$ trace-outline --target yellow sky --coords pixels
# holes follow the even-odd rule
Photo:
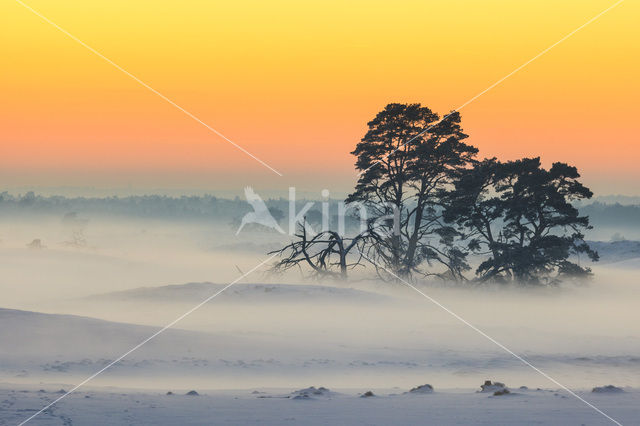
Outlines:
[[[30,6],[283,173],[280,178],[16,2],[7,0],[0,3],[1,26],[0,175],[6,185],[123,185],[240,188],[247,184],[275,187],[349,187],[353,181],[353,158],[348,154],[365,131],[366,123],[388,102],[420,102],[443,114],[468,100],[614,3],[610,1],[325,1],[321,2],[249,1],[224,2],[204,1],[24,1]],[[505,158],[540,154],[546,162],[561,160],[578,165],[589,184],[600,192],[636,193],[640,149],[637,145],[640,84],[639,2],[627,0],[463,109],[463,125],[483,155]]]

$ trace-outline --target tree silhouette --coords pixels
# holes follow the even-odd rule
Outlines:
[[[357,247],[367,238],[367,233],[363,233],[351,238],[347,238],[334,231],[328,230],[322,231],[314,235],[308,235],[306,223],[298,223],[298,232],[294,235],[296,239],[281,249],[273,251],[267,254],[279,254],[282,258],[272,268],[272,272],[280,272],[305,265],[311,269],[315,277],[331,277],[343,280],[347,278],[348,270],[360,265],[363,259],[361,247]]]
[[[345,201],[362,203],[367,207],[372,234],[381,237],[367,240],[375,244],[367,249],[375,264],[379,263],[399,276],[410,276],[422,262],[437,259],[441,255],[429,241],[437,236],[436,231],[442,227],[439,192],[448,185],[457,171],[468,166],[477,152],[476,148],[461,142],[468,136],[462,132],[459,113],[451,113],[440,122],[437,114],[419,104],[394,104],[386,106],[368,125],[369,130],[351,153],[357,157],[356,167],[361,173],[355,189]]]
[[[374,267],[379,277],[386,280],[409,279],[418,276],[433,276],[456,281],[466,281],[472,263],[476,265],[474,282],[558,283],[563,277],[585,277],[591,275],[591,270],[575,262],[574,257],[584,253],[592,261],[598,260],[598,255],[584,240],[584,231],[591,229],[588,217],[580,214],[574,203],[592,197],[592,192],[579,181],[580,175],[575,167],[557,161],[548,169],[543,168],[538,157],[505,162],[495,159],[475,160],[478,149],[464,142],[467,137],[460,125],[461,119],[457,111],[439,119],[437,114],[419,104],[391,104],[386,106],[368,125],[368,131],[351,153],[357,157],[355,167],[360,173],[355,189],[347,198],[346,203],[359,203],[365,210],[358,210],[361,218],[366,214],[366,228],[354,236],[348,238],[330,229],[310,237],[302,227],[295,240],[277,252],[283,256],[276,266],[276,271],[306,265],[318,276],[335,276],[346,278],[347,270],[366,261]]]
[[[455,184],[455,189],[446,195],[445,220],[457,225],[461,235],[465,235],[466,247],[470,252],[489,255],[475,270],[479,280],[514,281],[529,283],[556,282],[563,276],[588,276],[592,271],[569,260],[570,256],[585,253],[592,260],[597,260],[599,255],[584,242],[583,230],[591,229],[587,216],[581,216],[571,202],[592,197],[592,192],[577,180],[580,176],[576,168],[563,163],[554,163],[548,171],[542,167],[539,158],[527,158],[503,163],[493,159],[485,160],[471,169],[461,173]]]

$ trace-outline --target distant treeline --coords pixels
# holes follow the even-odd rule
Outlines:
[[[585,205],[579,207],[580,214],[589,216],[591,225],[595,227],[615,226],[616,227],[635,227],[640,226],[640,205],[605,204],[600,202],[596,202]]]
[[[249,204],[243,199],[238,197],[234,199],[220,198],[212,195],[175,197],[160,195],[153,195],[97,198],[86,197],[42,196],[30,192],[17,196],[4,192],[0,196],[0,215],[34,213],[63,215],[70,212],[87,215],[98,215],[166,219],[207,219],[232,220],[252,210]],[[580,214],[589,216],[591,224],[595,226],[608,226],[625,227],[640,226],[640,205],[607,204],[599,202],[579,206]],[[279,220],[286,220],[290,203],[285,199],[270,199],[265,201],[269,208],[281,212],[273,215]],[[316,200],[298,200],[296,204],[299,210],[307,201],[316,202],[311,211],[311,216],[319,214],[321,203]],[[335,200],[331,206],[335,211]]]
[[[233,199],[221,198],[212,195],[175,197],[160,195],[93,197],[42,196],[31,192],[21,195],[13,195],[3,191],[0,195],[0,215],[23,214],[50,214],[62,216],[71,212],[86,216],[115,216],[154,219],[174,219],[233,220],[252,210],[251,206],[242,198],[237,197]],[[286,220],[289,208],[289,201],[285,199],[270,199],[265,201],[275,218],[279,220]],[[321,203],[317,200],[310,211],[312,216],[320,215]],[[301,199],[296,202],[297,209],[301,209],[310,200]]]
[[[223,199],[208,195],[202,196],[194,196],[172,197],[157,195],[117,197],[118,196],[100,198],[88,197],[41,196],[30,192],[23,195],[16,196],[6,193],[0,194],[0,214],[9,215],[17,213],[52,214],[58,214],[63,215],[69,212],[92,216],[121,216],[147,218],[166,218],[170,219],[187,218],[210,218],[214,216],[230,217],[241,211],[248,211],[250,208],[244,200],[238,199],[233,200]]]

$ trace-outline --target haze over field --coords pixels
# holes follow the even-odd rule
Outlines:
[[[155,342],[135,353],[120,366],[96,379],[95,384],[147,387],[162,380],[165,387],[178,382],[182,388],[196,383],[207,388],[302,385],[322,376],[323,383],[341,387],[410,386],[420,376],[442,387],[475,386],[481,378],[498,376],[532,386],[549,386],[545,379],[405,285],[379,283],[363,272],[350,283],[308,281],[295,271],[283,276],[264,273],[264,267],[180,322],[175,328],[206,334],[196,338],[178,331],[159,336]],[[44,381],[72,383],[110,359],[155,330],[127,324],[161,327],[203,300],[266,258],[265,251],[284,237],[265,230],[235,237],[234,224],[103,217],[89,220],[83,233],[87,243],[80,246],[69,245],[64,221],[55,215],[4,216],[1,247],[3,308],[98,318],[110,323],[98,323],[75,317],[51,317],[8,310],[3,311],[3,381],[35,384]],[[609,249],[618,257],[595,267],[596,277],[588,282],[562,285],[558,288],[453,287],[436,279],[421,285],[425,292],[518,353],[523,354],[570,386],[585,388],[605,381],[627,386],[639,386],[640,320],[635,301],[640,291],[634,280],[640,261],[633,247],[621,253],[614,243],[601,243],[599,249],[604,259]],[[108,338],[87,340],[98,326],[109,329]],[[27,243],[40,238],[42,248],[27,248]]]
[[[217,394],[215,389],[260,389],[273,397],[314,384],[343,390],[343,397],[335,397],[334,415],[344,419],[362,410],[346,397],[372,388],[378,394],[395,394],[427,381],[445,394],[431,403],[444,408],[467,400],[469,421],[489,408],[462,393],[445,389],[475,389],[487,378],[504,381],[510,386],[549,389],[558,387],[412,290],[400,284],[386,285],[363,273],[349,284],[304,279],[298,272],[276,276],[259,271],[234,286],[94,379],[83,393],[117,413],[127,409],[128,403],[106,393],[104,387],[150,389],[135,397],[159,409],[185,413],[197,425],[205,407],[188,401],[164,403],[153,392],[200,390],[224,405],[229,393]],[[267,257],[264,253],[287,237],[262,229],[235,237],[235,223],[219,220],[148,219],[127,215],[90,217],[80,212],[72,217],[82,225],[83,244],[74,244],[67,214],[3,214],[0,246],[2,277],[0,379],[5,389],[47,390],[68,389],[103,367]],[[601,242],[598,249],[608,262],[595,266],[596,278],[588,283],[569,284],[556,288],[457,288],[436,280],[419,288],[567,386],[578,390],[611,383],[630,389],[640,387],[640,317],[635,304],[640,291],[634,279],[640,260],[631,243]],[[70,416],[84,425],[96,414],[82,399],[74,397],[40,419]],[[18,399],[7,393],[6,419],[20,419],[15,407],[36,408],[53,398],[33,399],[38,393],[23,393]],[[283,406],[274,404],[252,408],[267,425],[282,422],[276,411],[300,419],[295,407]],[[595,420],[586,407],[567,407],[561,402],[531,395],[533,409],[579,411],[588,422]],[[629,393],[626,400],[618,399],[616,415],[633,416],[625,404],[635,401],[636,393]],[[404,411],[419,415],[423,402],[412,398]],[[141,425],[154,416],[153,409],[142,417],[133,417]],[[41,247],[26,247],[35,239],[41,239]],[[252,407],[252,399],[242,396],[246,407]]]

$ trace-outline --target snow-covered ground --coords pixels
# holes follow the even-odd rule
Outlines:
[[[473,389],[436,390],[430,394],[403,394],[407,389],[372,389],[375,396],[366,398],[361,396],[367,389],[340,389],[327,396],[321,395],[297,399],[290,389],[228,390],[197,390],[198,396],[186,395],[188,389],[172,390],[173,396],[164,392],[110,388],[82,390],[70,395],[32,420],[27,424],[42,425],[282,425],[406,425],[424,424],[445,425],[451,424],[464,425],[605,425],[614,423],[562,391],[551,390],[517,389],[510,394],[501,396],[477,392]],[[0,388],[0,424],[18,424],[61,395],[51,386],[27,389],[3,384]],[[586,391],[578,393],[583,397],[622,424],[637,424],[640,392],[628,390],[619,394],[597,394]]]
[[[174,328],[163,333],[33,420],[33,424],[95,425],[100,424],[418,424],[608,424],[608,419],[425,300],[413,298],[413,292],[356,289],[317,285],[238,284],[227,296],[213,301]],[[0,308],[0,424],[18,424],[66,391],[157,331],[162,319],[166,323],[202,297],[219,290],[219,285],[204,283],[145,288],[81,298],[86,311],[128,319],[139,324],[109,321],[82,316],[40,313]],[[482,291],[472,296],[473,304],[462,303],[460,290],[429,288],[430,293],[470,319],[499,340],[623,424],[636,424],[640,416],[640,342],[634,323],[616,332],[606,320],[562,306],[564,301],[575,299],[575,294],[529,295],[534,301],[508,310],[515,296]],[[476,392],[485,379],[505,381],[513,393],[500,396]],[[332,394],[298,398],[291,391],[311,385],[331,387]],[[590,288],[581,288],[580,305],[590,307],[596,294],[601,305],[621,298],[619,294],[607,299],[598,293],[588,296]],[[612,384],[623,387],[623,393],[590,393],[592,387]],[[427,383],[434,385],[435,393],[405,394],[409,389]],[[557,325],[560,319],[580,319],[580,323]],[[360,398],[365,391],[372,391],[375,397]],[[534,318],[540,310],[551,318]],[[197,390],[198,396],[184,395],[190,390]]]

